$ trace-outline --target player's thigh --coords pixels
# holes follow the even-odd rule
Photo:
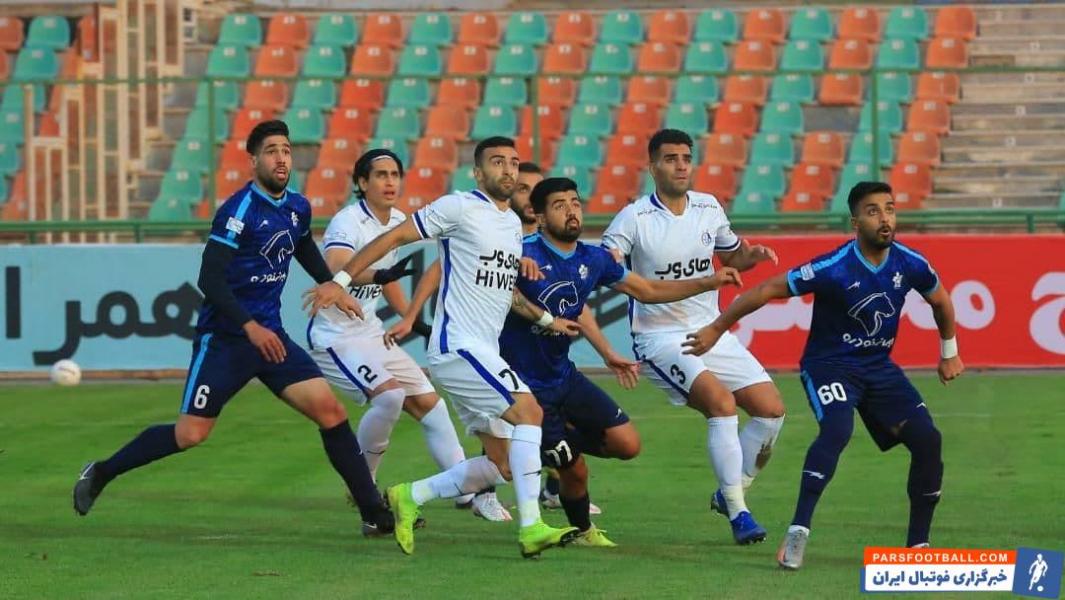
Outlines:
[[[888,360],[882,363],[868,368],[863,372],[866,388],[866,392],[859,407],[864,423],[880,449],[886,451],[900,442],[897,435],[901,427],[906,421],[916,418],[926,418],[930,420],[931,416],[920,394],[898,366]]]
[[[381,359],[384,347],[382,342],[379,349],[370,338],[353,337],[324,348],[318,348],[310,354],[322,373],[330,383],[341,390],[357,404],[363,405],[376,393],[389,387],[398,387],[398,383],[388,384],[393,378]]]
[[[785,413],[785,408],[779,391],[774,382],[763,382],[754,384],[734,391],[733,394],[737,403],[750,417],[774,418],[783,417]]]
[[[282,341],[285,345],[286,353],[285,360],[280,363],[263,363],[256,376],[278,397],[323,428],[331,428],[347,418],[346,412],[337,399],[318,366],[306,351],[286,335],[281,335]]]
[[[541,454],[543,463],[550,467],[558,469],[568,468],[579,456],[579,448],[572,444],[567,436],[567,421],[563,410],[564,398],[567,394],[566,385],[554,388],[535,390],[536,399],[542,409],[542,421]]]
[[[636,347],[636,353],[645,375],[649,380],[666,393],[671,403],[678,406],[690,405],[691,394],[696,382],[703,373],[707,373],[708,369],[700,357],[683,354],[681,345],[685,338],[683,334],[669,334],[642,339]]]
[[[638,432],[623,409],[603,390],[580,372],[575,372],[571,379],[564,405],[564,412],[566,421],[579,429],[592,432],[602,432],[606,449],[611,457],[626,459],[634,458],[640,451],[640,440]]]
[[[852,414],[861,402],[865,390],[862,381],[856,377],[850,368],[836,365],[816,364],[802,364],[799,376],[812,412],[819,423],[837,411]]]
[[[783,416],[784,409],[780,394],[768,373],[762,365],[734,334],[726,332],[710,351],[700,356],[710,371],[734,396],[737,403],[752,416],[770,417]]]
[[[182,395],[180,414],[212,419],[218,417],[225,404],[253,378],[258,367],[264,364],[257,350],[245,339],[207,334],[195,339],[190,365]]]
[[[514,427],[502,417],[515,405],[515,396],[531,396],[529,389],[493,348],[466,348],[430,357],[429,370],[436,383],[447,392],[456,413],[469,434],[485,433],[498,438],[510,439]]]

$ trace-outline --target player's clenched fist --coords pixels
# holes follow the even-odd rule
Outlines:
[[[738,270],[731,267],[723,267],[720,269],[716,270],[714,274],[710,277],[711,281],[711,290],[715,290],[727,285],[734,285],[738,287],[743,287],[742,279]]]
[[[964,366],[959,356],[941,359],[938,366],[938,373],[940,382],[945,385],[962,374],[964,370]]]

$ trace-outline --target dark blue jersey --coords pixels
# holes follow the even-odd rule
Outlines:
[[[545,278],[535,282],[520,277],[516,286],[529,301],[546,310],[553,316],[574,320],[580,315],[591,292],[600,286],[609,286],[621,281],[627,274],[627,270],[615,261],[612,255],[601,247],[589,245],[579,242],[572,253],[564,253],[539,236],[523,244],[523,256],[536,260]],[[568,356],[571,337],[541,327],[511,312],[506,319],[500,339],[501,356],[532,389],[556,386],[565,381],[575,368]]]
[[[234,257],[225,274],[227,283],[241,306],[259,324],[276,331],[283,330],[280,315],[281,296],[288,274],[291,257],[300,238],[310,234],[311,206],[305,197],[293,191],[286,191],[282,198],[274,199],[250,181],[220,206],[215,214],[208,242],[224,244],[235,250]],[[200,312],[197,328],[198,333],[226,333],[234,335],[244,335],[240,325],[227,319],[205,300]]]
[[[912,288],[926,297],[939,286],[938,276],[925,258],[915,251],[897,242],[892,244],[884,261],[875,267],[861,254],[856,241],[850,241],[832,252],[819,256],[809,263],[788,271],[787,282],[792,295],[814,294],[813,314],[802,362],[823,361],[850,364],[864,364],[887,359],[894,344],[905,297]]]

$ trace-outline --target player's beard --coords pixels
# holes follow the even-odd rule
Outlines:
[[[895,235],[895,231],[893,228],[886,236],[881,234],[881,228],[878,228],[869,235],[865,236],[866,241],[869,245],[878,249],[885,249],[891,246],[893,243]]]
[[[512,210],[518,215],[521,222],[525,225],[529,225],[537,223],[537,219],[535,215],[531,210],[531,206],[527,203],[523,206],[519,206],[512,196],[510,203]]]
[[[501,180],[496,180],[494,181],[486,179],[484,185],[484,191],[493,198],[499,201],[509,201],[511,198],[515,188],[516,183],[513,182],[508,192],[499,182]]]
[[[568,243],[573,242],[579,239],[583,232],[582,225],[578,224],[573,229],[567,225],[563,225],[563,227],[558,229],[550,226],[546,227],[551,236],[561,241]]]
[[[284,181],[280,181],[272,170],[266,173],[257,173],[258,182],[269,192],[273,194],[280,194],[286,189],[289,176],[289,172],[286,172]]]

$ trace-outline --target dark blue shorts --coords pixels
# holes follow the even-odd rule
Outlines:
[[[924,401],[901,369],[893,362],[886,360],[875,364],[861,366],[817,363],[802,363],[800,376],[815,416],[820,423],[830,412],[857,410],[871,436],[882,450],[888,450],[899,442],[891,429],[927,410]]]
[[[572,429],[580,432],[582,438],[600,437],[606,429],[628,423],[630,419],[609,395],[578,371],[574,371],[562,384],[551,388],[531,389],[543,410],[542,438],[541,447],[546,462],[552,466],[565,466],[573,462],[580,454],[579,445],[573,443]]]
[[[194,341],[192,358],[182,398],[181,413],[204,417],[214,418],[218,416],[225,404],[253,378],[258,378],[277,396],[289,385],[323,376],[317,365],[304,349],[291,340],[283,330],[279,334],[286,350],[286,358],[281,364],[268,362],[246,337],[221,334],[203,334]]]

